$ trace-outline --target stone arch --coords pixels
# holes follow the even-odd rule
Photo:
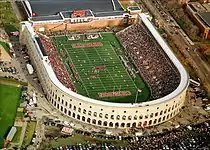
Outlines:
[[[117,121],[115,124],[116,129],[118,126],[119,128],[119,123]]]
[[[161,122],[161,116],[158,120],[158,122]]]
[[[169,107],[168,112],[170,112],[171,108],[172,107]]]
[[[173,111],[170,116],[171,118],[173,115]]]
[[[65,107],[64,112],[66,115],[67,113],[67,109]]]
[[[111,121],[109,124],[109,127],[113,127],[113,123]]]
[[[98,122],[98,125],[102,125],[102,121],[100,119]]]
[[[118,121],[120,119],[120,115],[118,115],[116,117]]]
[[[77,118],[79,121],[80,119],[80,115],[78,113]]]
[[[136,123],[135,121],[132,125],[132,127],[136,127]]]
[[[127,123],[126,127],[130,127],[132,125],[129,123]]]
[[[101,113],[99,113],[99,117],[102,118],[103,114]]]
[[[114,115],[111,115],[111,119],[114,119]]]
[[[73,117],[75,118],[75,113],[73,113]]]
[[[91,121],[90,117],[89,119],[88,117],[87,122],[90,123]]]
[[[54,103],[54,106],[56,106],[57,102],[56,104],[56,100]]]
[[[139,119],[143,119],[143,115],[141,115],[140,114]]]
[[[91,116],[92,112],[90,111],[88,111],[88,115]]]
[[[138,124],[138,128],[141,128],[142,126],[142,122],[139,122]]]
[[[125,127],[125,123],[121,123],[121,127]]]
[[[93,124],[96,124],[96,120],[94,118],[92,121]]]
[[[108,119],[108,114],[105,114],[105,118]]]
[[[124,120],[126,120],[126,116],[124,114],[122,118]]]
[[[68,111],[68,115],[71,116],[71,111]]]
[[[82,121],[85,121],[85,117],[83,115],[82,117]]]
[[[107,121],[104,121],[103,126],[107,126],[108,122],[107,124]]]
[[[147,121],[144,121],[143,125],[144,127],[147,126]]]
[[[166,116],[164,116],[162,120],[163,121],[164,121]]]
[[[157,119],[155,119],[153,123],[154,124],[156,124],[157,123]]]
[[[150,120],[149,123],[150,126],[152,124],[152,120]]]

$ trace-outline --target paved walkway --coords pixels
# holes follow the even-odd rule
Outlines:
[[[9,85],[17,87],[21,87],[21,85],[16,83],[14,83],[10,81],[2,80],[0,78],[0,84]]]
[[[27,121],[26,120],[23,124],[20,137],[19,144],[19,146],[20,148],[23,142],[26,130],[27,125]]]

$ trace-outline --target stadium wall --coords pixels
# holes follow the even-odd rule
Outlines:
[[[46,32],[47,31],[53,31],[68,30],[72,31],[77,30],[85,30],[97,28],[104,28],[108,26],[112,27],[115,26],[123,25],[123,19],[121,18],[117,19],[107,20],[95,20],[90,22],[84,23],[73,23],[75,24],[62,22],[58,23],[45,23],[47,24],[39,23],[35,23],[34,25],[34,29],[37,31],[39,31],[40,28],[44,28]]]
[[[184,78],[181,82],[177,90],[166,96],[160,99],[155,100],[147,102],[130,104],[126,103],[113,103],[100,101],[85,97],[71,91],[61,84],[56,77],[51,66],[49,64],[47,56],[43,56],[41,51],[34,38],[36,35],[33,28],[31,24],[27,22],[23,22],[20,37],[20,43],[27,46],[28,52],[31,58],[33,65],[37,71],[41,84],[47,99],[50,104],[63,114],[69,117],[69,121],[73,119],[89,124],[106,128],[124,128],[135,127],[139,128],[157,125],[162,123],[172,118],[178,114],[181,110],[185,100],[186,92],[188,84],[188,76],[186,72],[183,67],[179,69]]]

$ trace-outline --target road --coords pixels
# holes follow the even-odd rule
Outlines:
[[[152,1],[154,2],[148,1],[142,1],[144,2],[146,6],[159,22],[163,27],[167,34],[171,36],[172,39],[177,46],[180,52],[185,56],[196,72],[196,73],[201,80],[205,87],[210,91],[210,68],[208,63],[205,59],[201,59],[203,58],[202,54],[198,51],[196,49],[193,45],[192,41],[191,41],[181,28],[178,28],[178,29],[174,26],[179,26],[173,18],[166,9],[162,5],[159,1]],[[175,31],[176,33],[173,32]]]

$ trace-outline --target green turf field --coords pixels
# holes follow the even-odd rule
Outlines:
[[[0,40],[0,46],[1,48],[1,45],[10,56],[10,48],[8,44],[9,43],[1,42]]]
[[[96,39],[87,39],[85,35],[80,35],[80,39],[74,40],[69,40],[67,36],[52,37],[52,40],[65,66],[69,72],[71,77],[78,92],[83,95],[93,98],[111,102],[120,102],[131,103],[144,101],[148,100],[150,95],[149,88],[138,74],[135,78],[129,75],[129,74],[125,68],[123,63],[120,57],[124,55],[123,51],[121,46],[113,34],[114,33],[100,33],[100,37]],[[103,44],[95,47],[73,47],[73,45],[93,43],[94,42],[99,42]],[[113,94],[114,91],[116,94],[114,97]],[[103,94],[108,93],[110,94]]]
[[[5,136],[6,136],[10,129],[13,125],[16,114],[17,106],[18,106],[21,95],[21,88],[16,87],[7,85],[0,84],[0,149],[3,145],[3,140]]]

